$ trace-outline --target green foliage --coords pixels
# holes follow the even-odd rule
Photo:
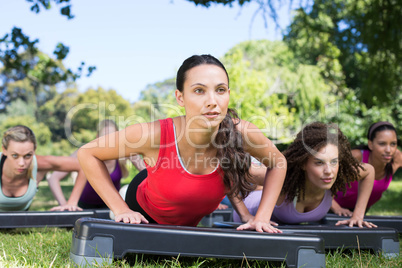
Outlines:
[[[228,5],[232,8],[232,4],[237,2],[241,7],[244,3],[247,3],[253,1],[251,0],[188,0],[186,1],[192,2],[196,5],[200,5],[206,7],[210,7],[211,4],[219,4]]]
[[[24,125],[32,129],[35,134],[37,142],[39,147],[39,144],[46,144],[50,143],[51,133],[48,127],[44,124],[36,121],[34,117],[30,115],[24,115],[6,116],[2,115],[0,118],[0,133],[4,133],[4,131],[11,127],[18,125]],[[38,147],[38,154],[41,154],[41,150]]]
[[[135,115],[141,115],[140,117],[146,121],[152,121],[168,117],[173,117],[178,116],[184,114],[184,109],[177,104],[174,93],[176,88],[175,78],[171,78],[164,81],[149,85],[141,92],[140,101],[134,104]]]
[[[321,64],[325,73],[325,77],[333,82],[334,89],[339,93],[344,93],[344,86],[355,90],[357,97],[368,107],[384,102],[388,104],[392,102],[394,97],[402,88],[402,55],[401,51],[402,45],[402,34],[399,26],[402,22],[402,5],[400,1],[394,0],[387,1],[377,0],[337,0],[333,1],[325,0],[317,0],[311,9],[301,8],[296,14],[287,34],[284,38],[299,59],[310,64]]]
[[[76,72],[64,67],[62,60],[68,55],[68,48],[59,43],[55,51],[56,60],[47,55],[39,51],[37,47],[38,40],[31,41],[29,37],[24,34],[20,28],[13,28],[11,34],[6,34],[0,41],[0,113],[4,111],[6,106],[16,100],[21,99],[27,103],[32,103],[35,108],[34,115],[40,121],[38,108],[56,96],[56,87],[60,87],[62,83],[67,87],[71,85],[75,80],[82,76],[83,62]],[[89,76],[95,67],[89,67],[88,74]]]
[[[306,118],[323,110],[326,103],[335,99],[330,93],[330,88],[321,76],[319,68],[311,65],[301,64],[283,42],[273,42],[265,40],[243,42],[234,47],[224,56],[223,61],[228,71],[230,77],[231,97],[230,104],[236,107],[242,119],[250,121],[263,129],[266,135],[280,143],[289,143],[303,122],[302,118]]]
[[[311,5],[311,1],[293,0],[267,0],[263,1],[259,0],[186,0],[193,3],[198,6],[199,5],[208,8],[213,4],[218,5],[222,5],[232,7],[234,3],[241,7],[247,4],[251,3],[255,3],[257,7],[252,18],[253,21],[257,15],[261,15],[264,22],[265,27],[267,27],[270,20],[274,22],[277,28],[280,29],[281,27],[278,21],[279,17],[278,11],[286,5],[290,10],[304,5],[308,7]]]
[[[70,88],[56,95],[51,99],[47,101],[39,107],[38,112],[38,120],[48,126],[51,131],[52,135],[52,142],[59,142],[67,138],[64,127],[65,120],[68,112],[76,103],[76,100],[78,96],[78,91],[74,88]]]
[[[66,115],[64,126],[67,137],[75,146],[79,146],[94,139],[96,136],[97,127],[100,121],[104,119],[113,119],[121,129],[136,122],[137,118],[134,114],[130,103],[114,90],[106,90],[100,87],[97,89],[89,89],[85,92],[78,95],[72,103]]]
[[[36,13],[38,13],[41,11],[41,7],[45,9],[45,10],[49,10],[51,7],[51,2],[53,2],[57,5],[63,5],[61,6],[60,11],[61,15],[65,16],[69,19],[75,18],[73,17],[75,16],[71,14],[71,5],[69,5],[70,1],[71,0],[26,0],[27,2],[32,3],[31,10],[32,11]]]

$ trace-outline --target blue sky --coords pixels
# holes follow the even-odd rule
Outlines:
[[[71,21],[60,15],[58,7],[36,14],[30,11],[30,3],[24,0],[0,0],[0,38],[10,32],[13,26],[22,28],[23,32],[31,37],[39,39],[39,49],[51,55],[57,43],[61,42],[71,48],[64,65],[75,70],[83,60],[88,65],[94,65],[98,69],[88,78],[82,78],[77,81],[78,87],[81,92],[90,87],[96,88],[100,86],[106,89],[114,89],[125,98],[132,102],[138,100],[139,95],[146,85],[174,77],[178,68],[184,59],[192,55],[206,53],[221,58],[229,49],[242,41],[260,39],[279,40],[282,36],[280,30],[276,30],[274,23],[270,21],[266,29],[260,14],[252,21],[253,14],[258,8],[256,4],[248,4],[242,7],[235,5],[231,8],[218,5],[213,5],[208,9],[183,0],[154,0],[140,1],[118,0],[114,1],[98,0],[72,0],[72,13],[76,16]],[[280,14],[281,29],[285,29],[289,22],[289,13],[287,7],[282,7]]]

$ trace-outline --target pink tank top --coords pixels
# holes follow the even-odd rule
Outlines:
[[[346,190],[345,196],[340,190],[337,194],[337,196],[335,199],[341,207],[346,208],[353,210],[355,206],[357,201],[358,191],[358,181],[354,181],[356,182],[351,183],[351,187]],[[380,180],[374,180],[374,183],[372,192],[367,205],[367,209],[369,208],[378,201],[379,201],[382,196],[383,192],[387,190],[392,179],[392,174],[388,178],[386,177]],[[362,150],[362,163],[368,163],[370,152],[369,150]]]
[[[295,206],[295,202],[289,202],[285,201],[281,204],[279,206],[275,206],[272,216],[272,220],[278,222],[286,224],[296,224],[306,222],[320,221],[328,212],[331,206],[332,202],[332,196],[330,190],[326,190],[323,199],[319,205],[314,209],[310,211],[301,213],[296,210]]]

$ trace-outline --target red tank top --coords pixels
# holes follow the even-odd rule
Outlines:
[[[137,193],[137,201],[147,214],[160,224],[192,226],[196,226],[203,217],[213,212],[218,206],[225,196],[225,189],[221,175],[220,167],[209,174],[203,175],[196,175],[188,173],[182,166],[179,159],[174,130],[173,120],[169,118],[160,121],[161,131],[160,148],[157,162],[153,168],[147,165],[148,177],[139,185]]]

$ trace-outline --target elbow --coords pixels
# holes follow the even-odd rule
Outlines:
[[[85,149],[81,147],[81,148],[78,149],[77,154],[77,158],[80,163],[81,163],[82,160],[85,159],[86,155],[85,153]]]
[[[279,153],[278,157],[277,158],[277,163],[275,163],[275,166],[279,169],[284,170],[286,173],[287,167],[287,161],[285,157],[282,153]]]

